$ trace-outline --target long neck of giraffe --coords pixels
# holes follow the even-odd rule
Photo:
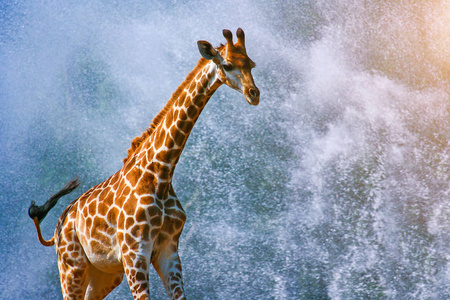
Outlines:
[[[177,91],[174,93],[164,109],[155,119],[159,118],[155,128],[149,137],[144,142],[136,158],[136,163],[141,171],[147,173],[153,181],[156,181],[156,193],[160,199],[167,196],[175,167],[191,131],[201,112],[210,98],[222,83],[217,76],[217,67],[214,62],[202,58]]]

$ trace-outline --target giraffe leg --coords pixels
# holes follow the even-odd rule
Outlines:
[[[103,299],[115,288],[122,282],[123,277],[123,273],[118,273],[112,274],[103,272],[99,270],[92,265],[89,265],[89,280],[88,285],[86,291],[85,298],[86,300]]]
[[[75,299],[84,299],[84,297],[88,282],[87,262],[83,262],[79,260],[75,261],[72,259],[67,257],[66,254],[62,254],[60,259],[58,257],[58,262],[60,274],[60,279],[62,292],[64,300]]]
[[[88,262],[87,258],[83,259],[83,263],[75,263],[69,259],[62,259],[60,263],[61,285],[63,293],[64,299],[83,299],[87,300],[98,299],[103,299],[116,287],[120,284],[123,278],[123,273],[110,274],[100,271]]]
[[[170,299],[179,300],[186,299],[185,296],[182,277],[182,269],[177,247],[172,244],[167,247],[160,252],[157,257],[155,257],[153,261],[153,265],[163,282],[167,292]]]
[[[145,255],[142,254],[137,251],[131,251],[131,250],[124,254],[123,255],[123,260],[125,272],[129,286],[135,300],[136,299],[145,300],[150,299],[149,282],[149,272],[148,268],[149,264],[149,258]]]
[[[62,293],[65,300],[70,299],[83,299],[88,283],[88,274],[89,262],[74,230],[74,218],[76,213],[73,209],[69,213],[64,223],[61,227],[60,235],[56,235],[55,249],[56,248]]]

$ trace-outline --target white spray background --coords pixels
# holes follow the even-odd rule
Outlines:
[[[117,172],[132,138],[144,129],[199,58],[196,40],[205,39],[216,45],[224,41],[220,30],[244,28],[249,56],[258,64],[253,76],[261,91],[261,105],[251,108],[239,93],[223,87],[214,95],[196,125],[177,168],[174,184],[189,217],[180,242],[186,292],[189,299],[450,299],[449,233],[449,140],[450,8],[448,2],[346,1],[224,1],[220,4],[200,1],[136,1],[132,3],[117,1],[8,1],[0,3],[0,163],[0,226],[2,267],[0,273],[0,299],[48,299],[61,297],[54,250],[40,246],[26,211],[31,200],[42,202],[77,174],[84,182],[77,194]],[[43,230],[48,238],[69,199],[60,202],[43,223]],[[165,292],[156,273],[150,279],[153,299],[166,299]],[[125,281],[107,299],[132,298]]]

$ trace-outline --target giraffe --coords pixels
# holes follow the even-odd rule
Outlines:
[[[34,221],[39,241],[45,246],[55,246],[57,256],[61,287],[64,299],[102,299],[121,283],[125,274],[134,299],[149,299],[149,264],[153,265],[164,285],[170,299],[185,299],[180,258],[178,254],[179,239],[186,219],[186,215],[172,187],[172,178],[175,168],[192,128],[209,99],[223,83],[242,93],[249,104],[259,105],[259,91],[254,82],[251,72],[255,65],[246,52],[244,31],[240,28],[236,32],[238,40],[233,45],[233,36],[230,30],[222,30],[227,43],[216,48],[206,41],[197,41],[201,57],[194,69],[177,89],[143,134],[133,140],[122,168],[107,180],[93,187],[69,204],[59,219],[53,237],[47,241],[42,236],[39,224],[61,197],[73,191],[79,184],[78,179],[73,180],[41,206],[31,203],[28,214]]]

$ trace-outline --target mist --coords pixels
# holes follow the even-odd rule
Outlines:
[[[252,74],[261,93],[260,105],[252,108],[239,93],[223,85],[210,100],[194,128],[175,171],[173,185],[188,217],[179,242],[186,296],[193,299],[450,299],[450,142],[450,5],[445,1],[413,2],[397,1],[242,1],[213,2],[191,1],[4,1],[0,3],[0,254],[0,299],[62,299],[55,250],[41,245],[27,211],[31,200],[41,204],[77,175],[82,183],[76,192],[62,199],[41,224],[44,237],[50,239],[60,214],[74,198],[119,170],[132,139],[145,129],[200,58],[196,42],[204,39],[217,46],[225,42],[221,29],[245,29],[247,53],[257,65]],[[151,267],[150,288],[152,299],[167,299],[163,284]],[[106,299],[132,299],[126,280]]]

